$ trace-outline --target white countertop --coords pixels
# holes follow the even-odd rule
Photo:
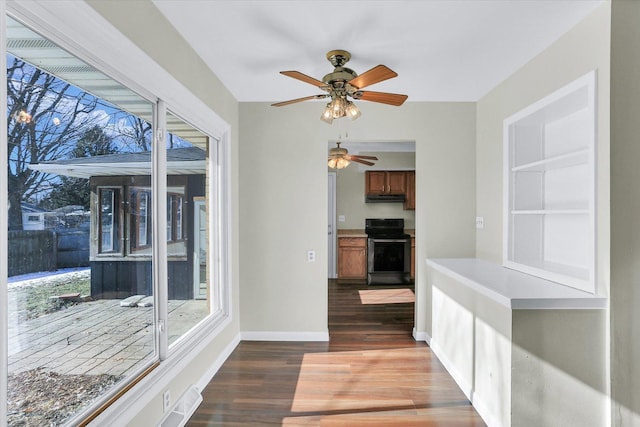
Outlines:
[[[507,268],[495,263],[484,260],[472,258],[453,258],[449,259],[427,259],[427,265],[432,268],[455,279],[478,292],[511,309],[602,309],[607,307],[607,298],[595,295],[554,282]]]

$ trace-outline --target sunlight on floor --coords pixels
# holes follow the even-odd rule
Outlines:
[[[430,353],[424,348],[400,348],[394,349],[314,353],[305,354],[302,361],[291,410],[299,415],[285,418],[282,425],[380,425],[380,420],[386,418],[390,422],[383,424],[396,426],[424,425],[426,414],[432,421],[449,416],[439,412],[445,407],[450,412],[472,413],[471,406],[454,382],[435,366],[430,358]]]
[[[413,407],[414,401],[406,396],[393,396],[389,384],[408,383],[414,386],[426,385],[426,379],[417,374],[419,366],[427,363],[428,354],[423,347],[404,349],[373,350],[319,353],[308,353],[304,355],[301,366],[292,408],[292,412],[337,411],[352,411],[373,410],[385,408],[398,408]],[[381,381],[382,372],[385,378]]]
[[[405,303],[411,303],[415,302],[415,295],[413,290],[404,288],[406,289],[386,289],[364,290],[359,290],[360,299],[362,304],[382,304]]]

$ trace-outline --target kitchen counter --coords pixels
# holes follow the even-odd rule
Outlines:
[[[338,229],[337,234],[338,232],[338,237],[367,237],[367,235],[364,230],[365,229]]]
[[[364,229],[338,229],[337,233],[338,237],[367,237],[367,234],[366,234]],[[415,230],[413,229],[405,229],[404,232],[410,235],[412,236],[410,237],[415,237]]]

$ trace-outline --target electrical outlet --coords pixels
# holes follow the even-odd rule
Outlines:
[[[307,261],[310,262],[315,262],[316,256],[315,251],[313,250],[308,250],[307,253]]]
[[[476,229],[483,229],[484,227],[484,218],[482,217],[476,217],[475,223],[476,225]]]
[[[345,222],[346,218],[345,219],[345,215],[339,215],[338,217],[338,221],[341,222]]]
[[[171,399],[170,390],[166,390],[163,394],[163,411],[165,412],[169,410],[171,402]]]

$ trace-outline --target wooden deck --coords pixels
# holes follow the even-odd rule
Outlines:
[[[241,342],[202,393],[204,400],[187,426],[237,426],[260,425],[309,426],[430,426],[473,427],[485,425],[453,380],[425,343],[417,342],[412,338],[414,303],[407,297],[406,287],[381,286],[369,287],[363,283],[329,281],[329,320],[330,342]]]
[[[42,368],[62,374],[109,374],[119,376],[129,373],[137,364],[155,351],[153,328],[153,312],[151,307],[121,307],[118,300],[99,300],[77,304],[65,309],[30,320],[18,322],[16,315],[9,315],[9,373],[15,373],[31,369]],[[178,301],[170,300],[169,305],[169,315],[168,326],[170,343],[207,315],[207,302],[203,300]]]

